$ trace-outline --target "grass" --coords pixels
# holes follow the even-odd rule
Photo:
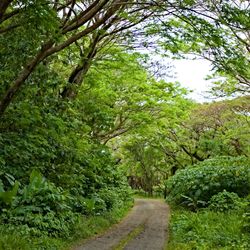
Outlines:
[[[106,213],[102,215],[98,215],[86,217],[82,217],[78,224],[74,228],[70,237],[66,239],[58,238],[54,238],[46,236],[40,237],[32,237],[30,232],[25,232],[25,227],[19,228],[16,226],[12,226],[12,228],[6,228],[6,225],[0,225],[0,250],[61,250],[65,250],[72,249],[73,246],[78,245],[84,242],[84,239],[91,237],[104,231],[110,227],[114,224],[118,222],[127,214],[130,209],[132,204],[131,203],[123,207]]]
[[[75,236],[71,239],[71,243],[76,242],[76,243],[72,245],[78,245],[83,244],[86,240],[87,239],[103,232],[110,227],[116,223],[118,223],[129,211],[132,205],[131,203],[125,207],[118,209],[112,211],[101,216],[96,216],[86,217],[79,223],[75,229],[75,233],[72,235]],[[70,249],[70,247],[69,247],[65,249]]]
[[[113,248],[113,250],[123,250],[126,245],[137,236],[144,230],[145,226],[143,223],[142,225],[140,225],[130,232],[125,238],[120,241],[118,245]]]
[[[209,250],[213,249],[230,250],[245,250],[250,249],[250,236],[242,231],[243,220],[242,215],[235,212],[229,213],[214,212],[207,210],[199,211],[195,213],[182,209],[172,209],[173,212],[171,216],[170,227],[170,237],[166,250]]]
[[[17,232],[12,231],[10,235],[1,225],[0,232],[0,249],[3,250],[33,250],[52,249],[50,250],[60,249],[64,248],[65,244],[61,239],[52,238],[44,236],[44,237],[37,238],[33,237],[29,237],[28,235],[22,235],[20,232],[16,231]]]

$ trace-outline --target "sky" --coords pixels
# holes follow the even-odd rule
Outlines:
[[[174,67],[175,73],[175,80],[181,83],[182,86],[194,91],[189,96],[193,99],[200,102],[210,101],[212,100],[205,97],[209,95],[205,92],[209,90],[209,84],[211,87],[211,81],[205,80],[205,78],[209,73],[210,75],[211,64],[207,61],[203,59],[191,60],[186,60],[182,59],[184,60],[175,60],[171,61],[171,63]]]
[[[166,69],[163,69],[161,78],[167,81],[178,82],[184,87],[193,91],[188,96],[196,101],[201,102],[211,102],[213,98],[209,98],[209,94],[205,93],[211,88],[211,80],[205,80],[206,76],[211,74],[212,66],[210,62],[204,59],[172,59],[160,56],[161,55],[156,55],[152,53],[151,56],[153,62],[160,62],[160,65],[166,66]],[[170,74],[167,73],[170,72]]]

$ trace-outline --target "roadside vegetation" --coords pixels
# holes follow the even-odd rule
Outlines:
[[[179,250],[183,249],[187,250],[196,249],[202,249],[206,250],[213,249],[238,249],[245,250],[249,249],[249,230],[248,232],[244,229],[245,219],[242,215],[242,212],[236,212],[232,210],[228,212],[215,212],[208,209],[200,210],[194,213],[183,209],[173,208],[170,226],[170,238],[167,249],[170,250]]]
[[[249,189],[250,124],[249,19],[249,1],[198,1],[192,0],[178,1],[129,1],[123,0],[99,1],[61,0],[57,1],[31,0],[0,0],[0,249],[64,249],[103,230],[120,219],[133,204],[133,191],[151,196],[164,197],[172,204],[171,236],[169,246],[191,249],[228,248],[232,246],[247,249],[249,229]],[[198,103],[188,97],[189,91],[173,80],[174,69],[158,60],[159,56],[179,59],[192,56],[210,60],[212,67],[211,78],[214,82],[211,94],[222,99],[208,103]],[[225,229],[217,231],[217,223]]]
[[[90,215],[70,214],[71,218],[67,221],[58,221],[57,230],[61,232],[52,234],[39,230],[39,225],[43,223],[38,221],[36,225],[32,228],[27,225],[23,226],[9,225],[0,225],[0,250],[12,250],[17,249],[24,250],[47,249],[70,249],[75,246],[83,244],[85,239],[89,238],[101,233],[105,230],[109,228],[114,224],[119,222],[127,213],[130,209],[133,203],[131,202],[120,208],[116,208],[109,212],[105,212],[100,215]],[[47,228],[51,231],[55,228],[52,220],[47,220]],[[60,216],[57,220],[61,220]],[[36,230],[36,233],[32,232]]]
[[[207,160],[195,166],[180,171],[166,182],[169,190],[168,202],[173,205],[170,227],[170,241],[167,249],[249,249],[250,243],[250,198],[249,191],[250,177],[249,160],[245,157],[226,158],[224,157],[211,160]]]

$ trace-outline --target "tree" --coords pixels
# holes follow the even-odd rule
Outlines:
[[[180,50],[187,52],[194,51],[212,61],[219,73],[225,73],[237,80],[245,92],[249,85],[249,60],[245,53],[249,53],[248,33],[249,19],[248,7],[245,2],[239,1],[239,7],[237,1],[222,1],[218,4],[214,1],[140,1],[127,2],[127,0],[97,1],[57,1],[53,3],[45,3],[41,0],[31,2],[27,1],[2,1],[0,15],[0,45],[4,50],[0,52],[2,75],[0,113],[2,115],[24,83],[35,70],[39,64],[43,63],[49,66],[52,60],[58,58],[61,51],[76,45],[79,51],[79,61],[75,63],[74,68],[68,77],[68,84],[61,93],[64,98],[74,97],[77,93],[77,86],[81,85],[84,78],[98,52],[110,43],[124,44],[128,45],[130,40],[132,45],[136,46],[136,38],[141,38],[145,33],[152,34],[159,33],[166,38],[165,47],[168,51],[176,52]],[[151,42],[146,38],[138,46],[149,46]],[[140,29],[134,29],[137,24]],[[17,61],[12,59],[18,57]],[[164,24],[159,27],[160,23]]]
[[[140,63],[145,58],[137,53],[126,53],[118,47],[114,47],[107,51],[102,56],[102,60],[94,61],[88,75],[85,78],[85,85],[78,89],[84,91],[78,95],[78,100],[82,108],[82,111],[85,115],[85,122],[92,128],[91,133],[94,138],[100,140],[105,144],[113,138],[129,133],[148,124],[153,123],[165,115],[169,105],[170,99],[173,103],[181,96],[185,94],[185,90],[180,88],[178,84],[166,82],[162,80],[158,81],[151,76]]]
[[[240,156],[245,156],[249,155],[249,149],[247,145],[249,144],[249,139],[248,139],[250,131],[249,128],[249,96],[244,97],[238,98],[232,100],[217,102],[210,104],[205,104],[200,107],[199,106],[199,110],[195,110],[192,116],[191,120],[194,120],[190,124],[197,133],[203,134],[200,139],[200,145],[203,149],[202,150],[207,152],[211,156],[221,155]]]
[[[248,93],[250,88],[249,55],[250,50],[249,35],[250,22],[249,1],[231,0],[233,1],[217,1],[211,0],[209,1],[166,1],[166,7],[162,6],[163,10],[167,11],[169,5],[176,11],[173,18],[162,19],[162,23],[158,29],[162,38],[161,44],[166,51],[182,56],[186,54],[194,54],[195,56],[202,57],[210,61],[212,64],[217,76],[220,76],[214,89],[219,95],[224,94],[232,94],[233,92]],[[158,31],[151,27],[150,32]]]
[[[153,188],[154,186],[160,188],[163,193],[163,188],[162,184],[165,179],[174,174],[177,169],[184,166],[187,162],[185,154],[183,155],[182,149],[179,147],[178,143],[168,137],[168,133],[173,129],[176,129],[184,118],[186,118],[192,106],[192,102],[186,99],[184,93],[181,95],[173,97],[166,102],[158,103],[161,108],[161,115],[156,118],[153,116],[151,122],[146,123],[130,131],[126,134],[120,136],[109,142],[109,145],[114,149],[114,153],[116,157],[121,159],[120,163],[127,172],[128,179],[132,187],[141,188],[152,196]]]
[[[78,79],[83,78],[79,74],[83,75],[89,67],[90,62],[96,53],[96,44],[105,37],[111,35],[118,33],[138,23],[147,18],[150,14],[146,14],[136,20],[132,24],[125,14],[134,13],[139,14],[142,9],[135,7],[131,10],[128,7],[124,13],[128,1],[124,0],[102,1],[86,1],[84,4],[77,1],[69,1],[61,2],[57,1],[53,4],[47,3],[38,0],[33,3],[22,1],[17,5],[8,1],[4,2],[1,7],[2,16],[1,23],[2,29],[0,33],[3,38],[3,44],[10,39],[10,31],[19,36],[15,40],[18,47],[15,49],[20,50],[20,44],[17,43],[17,39],[21,38],[25,43],[32,41],[32,47],[26,51],[27,53],[18,66],[14,75],[6,79],[7,85],[4,89],[0,104],[0,115],[2,115],[18,91],[30,75],[40,63],[45,61],[50,56],[59,52],[82,39],[91,36],[91,40],[86,54],[84,54],[85,60],[75,68],[69,79],[70,83],[74,83]],[[10,70],[7,58],[3,57],[3,63],[9,72]],[[30,34],[39,24],[39,28],[35,33],[35,38]],[[27,41],[23,35],[29,32],[30,41]]]
[[[175,174],[178,169],[182,169],[206,160],[211,158],[236,157],[247,157],[249,154],[249,96],[206,104],[195,104],[183,99],[176,100],[175,105],[175,110],[172,114],[169,110],[157,122],[148,124],[146,127],[138,129],[127,135],[119,139],[121,148],[117,150],[117,157],[121,157],[121,162],[127,171],[130,183],[137,188],[139,187],[145,190],[152,190],[153,185],[158,185],[171,176]]]

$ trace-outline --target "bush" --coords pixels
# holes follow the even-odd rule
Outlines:
[[[246,233],[250,234],[250,210],[249,208],[249,212],[247,212],[243,214],[244,222],[242,227],[243,231],[244,232],[248,232]]]
[[[244,207],[244,203],[240,197],[235,193],[231,192],[228,192],[224,190],[224,191],[217,194],[213,196],[212,197],[209,202],[209,206],[208,207],[210,210],[223,212],[231,210],[238,210],[243,208]]]
[[[198,163],[197,166],[218,166],[222,167],[235,166],[235,167],[242,166],[249,166],[250,162],[250,160],[248,157],[242,156],[235,157],[227,156],[220,156],[218,157],[210,158]]]
[[[111,189],[105,188],[107,189],[101,189],[98,194],[102,200],[104,200],[106,207],[107,210],[110,210],[118,206],[119,203],[123,203],[122,199],[121,201],[119,195],[119,194],[116,189]]]
[[[11,191],[1,192],[10,199],[4,200],[7,206],[2,209],[2,213],[0,218],[1,222],[5,224],[7,228],[11,228],[14,226],[20,227],[22,232],[27,232],[31,235],[36,236],[48,235],[49,236],[60,236],[67,237],[70,235],[71,229],[77,222],[79,218],[79,214],[71,212],[68,202],[69,198],[64,191],[48,181],[37,171],[32,171],[30,178],[30,183],[17,193],[15,186]],[[11,203],[7,201],[11,199]]]
[[[43,236],[68,238],[72,233],[73,228],[78,224],[81,215],[99,215],[105,212],[110,211],[123,205],[127,202],[129,193],[127,185],[122,184],[119,186],[107,188],[96,189],[91,190],[89,196],[85,197],[78,195],[71,195],[62,188],[57,186],[42,176],[40,172],[33,170],[30,176],[30,180],[28,184],[19,189],[19,183],[15,182],[12,187],[5,191],[2,183],[0,179],[0,203],[1,207],[0,214],[0,223],[5,225],[6,229],[10,229],[19,228],[21,233],[29,235],[33,237],[41,237]]]
[[[190,204],[190,201],[192,201],[194,207],[205,207],[208,203],[212,196],[215,195],[224,190],[236,193],[240,197],[244,197],[248,195],[250,188],[250,169],[248,165],[237,166],[234,164],[225,166],[227,165],[221,159],[221,166],[219,161],[213,161],[209,160],[208,163],[209,163],[206,167],[206,160],[199,165],[187,168],[179,171],[172,177],[167,180],[166,185],[169,193],[168,200],[176,204],[180,204],[185,205]]]
[[[30,235],[31,236],[40,237],[44,236],[57,237],[68,238],[71,234],[74,227],[78,222],[80,218],[79,214],[74,213],[70,211],[62,213],[49,212],[44,215],[37,213],[27,212],[24,214],[16,214],[15,211],[10,210],[2,215],[2,222],[4,222],[6,228],[20,230],[21,233]]]
[[[61,188],[57,187],[52,183],[48,181],[38,172],[34,170],[30,176],[30,183],[24,187],[21,191],[21,196],[17,200],[15,207],[16,213],[25,213],[29,211],[38,212],[44,214],[52,211],[57,212],[66,211],[69,209],[68,202],[69,197],[65,191]]]

